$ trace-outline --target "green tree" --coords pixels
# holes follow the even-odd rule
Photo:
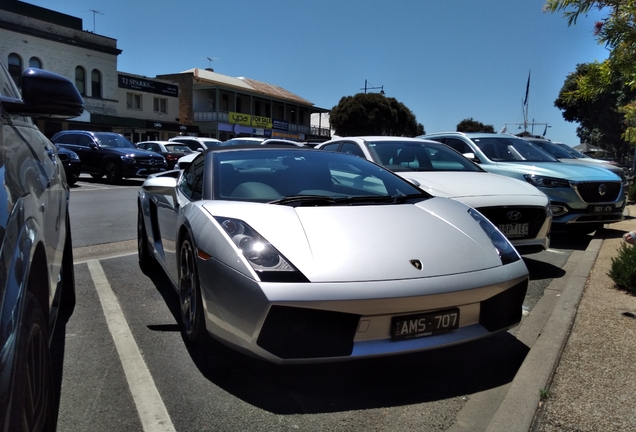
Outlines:
[[[332,108],[330,115],[330,122],[337,135],[342,136],[369,135],[400,136],[414,137],[425,133],[423,125],[417,122],[413,112],[394,98],[390,98],[378,93],[360,93],[353,96],[342,97],[337,105]]]
[[[543,9],[550,12],[562,12],[570,25],[576,24],[578,17],[596,9],[606,13],[606,17],[594,24],[593,33],[599,43],[605,45],[609,50],[608,59],[598,65],[593,72],[578,76],[576,84],[576,90],[569,96],[582,99],[594,98],[614,87],[617,80],[626,86],[632,89],[636,88],[636,3],[632,0],[547,0]],[[623,115],[624,123],[622,138],[632,144],[636,143],[636,100],[622,99],[623,105],[615,108]]]
[[[629,103],[636,95],[635,91],[625,83],[621,76],[614,76],[612,80],[606,83],[595,91],[584,95],[579,86],[589,78],[595,80],[598,75],[602,73],[603,67],[599,62],[576,65],[576,71],[568,75],[554,105],[561,110],[565,120],[572,122],[578,122],[577,134],[582,142],[587,142],[610,151],[619,159],[630,153],[629,145],[622,139],[626,130],[625,117],[622,107]]]
[[[461,132],[486,132],[495,133],[494,125],[486,125],[480,122],[475,120],[471,117],[463,120],[459,123],[458,123],[456,127],[456,131]]]

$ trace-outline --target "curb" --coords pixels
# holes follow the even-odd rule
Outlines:
[[[537,328],[536,338],[529,352],[510,385],[504,398],[486,428],[486,432],[526,432],[530,430],[539,407],[541,390],[548,389],[562,353],[567,343],[588,278],[598,256],[604,237],[604,229],[597,231],[584,253],[572,253],[564,267],[569,266],[574,268],[560,294],[556,293],[556,300],[544,294],[547,303],[553,302],[554,306],[546,319],[540,313],[530,314],[524,323],[520,332],[529,327]],[[554,290],[553,285],[559,281],[553,281],[545,291]],[[533,310],[540,311],[543,305],[537,304]],[[527,345],[529,340],[523,340]]]

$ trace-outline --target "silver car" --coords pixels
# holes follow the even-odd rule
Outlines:
[[[384,168],[359,157],[291,146],[261,146],[257,147],[218,147],[199,154],[183,171],[174,171],[147,178],[139,192],[138,241],[140,267],[150,269],[158,262],[179,294],[184,336],[194,342],[204,341],[208,334],[239,351],[277,363],[327,362],[418,351],[451,345],[485,337],[518,324],[529,280],[526,265],[509,241],[480,213],[458,201],[433,197]]]

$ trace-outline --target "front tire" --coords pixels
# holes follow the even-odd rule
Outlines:
[[[122,178],[120,167],[113,161],[109,161],[106,165],[106,176],[108,183],[113,184],[117,184],[121,182]]]
[[[179,283],[178,288],[182,321],[183,331],[187,339],[193,342],[200,342],[207,333],[205,326],[204,313],[197,268],[196,265],[196,252],[189,235],[186,235],[181,244],[179,252]]]
[[[56,407],[51,368],[51,361],[49,347],[49,335],[48,326],[42,309],[35,297],[31,292],[27,290],[26,295],[22,321],[20,325],[17,347],[16,372],[14,383],[8,431],[53,431],[56,427]]]

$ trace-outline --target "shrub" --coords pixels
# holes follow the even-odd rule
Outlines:
[[[620,248],[616,257],[612,258],[610,271],[608,272],[608,276],[614,281],[619,288],[624,289],[636,295],[636,247],[622,242]]]

